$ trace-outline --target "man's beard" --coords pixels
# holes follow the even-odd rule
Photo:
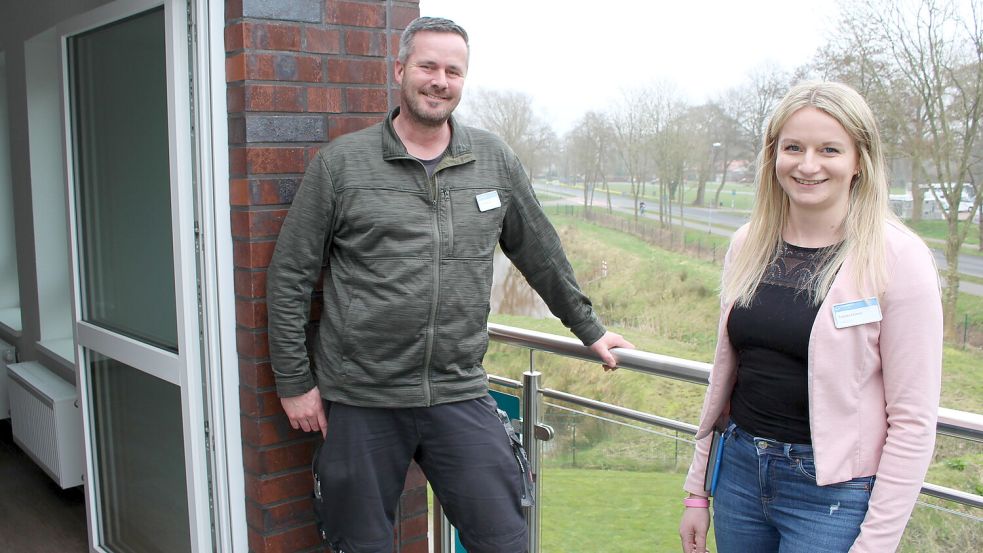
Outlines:
[[[432,127],[438,127],[444,124],[449,118],[457,104],[455,101],[453,104],[448,103],[446,108],[435,110],[429,109],[426,105],[426,96],[420,94],[419,91],[411,91],[404,89],[400,92],[404,100],[403,104],[408,115],[416,121],[421,124]]]

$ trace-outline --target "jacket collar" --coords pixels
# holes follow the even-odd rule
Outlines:
[[[468,128],[463,125],[459,125],[452,115],[449,121],[451,129],[451,138],[445,159],[440,166],[444,166],[446,161],[453,161],[449,164],[465,163],[474,159],[473,151]],[[383,125],[382,139],[383,157],[387,161],[395,159],[411,158],[401,140],[395,131],[393,122],[401,109],[397,106],[388,115]]]

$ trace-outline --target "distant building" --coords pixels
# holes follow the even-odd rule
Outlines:
[[[922,220],[940,220],[945,219],[945,211],[948,205],[944,196],[943,186],[937,183],[917,185],[923,194],[922,215]],[[890,194],[889,199],[892,209],[900,218],[907,219],[912,218],[913,200],[912,192],[908,191],[902,194]],[[969,217],[975,197],[975,189],[968,183],[963,186],[959,207],[960,219],[965,219]],[[976,213],[974,219],[979,221],[979,213]]]
[[[746,183],[752,182],[754,178],[754,165],[753,161],[743,160],[733,160],[728,165],[727,171],[728,181]]]

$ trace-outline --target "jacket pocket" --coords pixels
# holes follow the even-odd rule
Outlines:
[[[355,353],[355,349],[357,342],[352,335],[351,314],[357,307],[360,302],[357,291],[355,291],[347,305],[340,319],[341,339],[341,354],[343,359],[347,359]]]
[[[446,382],[451,385],[474,379],[485,379],[482,361],[488,346],[487,323],[493,263],[490,257],[486,260],[447,260],[441,264],[441,280],[440,299],[437,309],[437,339],[434,344],[432,365],[435,369],[434,381]]]
[[[449,257],[458,258],[492,258],[499,237],[507,203],[506,190],[502,189],[476,188],[465,188],[463,189],[446,189],[443,196],[446,200],[446,211],[447,239],[449,243]],[[483,211],[479,209],[478,196],[483,194],[494,194],[499,205],[495,207],[488,207]]]
[[[340,373],[349,384],[377,386],[402,386],[419,384],[422,378],[419,368],[423,360],[426,341],[432,291],[421,283],[421,277],[429,278],[431,273],[418,270],[422,263],[414,259],[374,259],[366,263],[352,299],[343,318],[332,322],[332,335],[339,337]]]

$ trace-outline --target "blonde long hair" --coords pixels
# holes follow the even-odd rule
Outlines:
[[[789,214],[789,200],[778,181],[776,173],[777,141],[783,126],[794,113],[805,107],[814,107],[836,119],[852,138],[858,151],[859,171],[851,186],[848,211],[843,223],[844,241],[823,269],[815,274],[808,288],[813,302],[816,306],[824,299],[845,260],[850,256],[855,261],[853,278],[864,293],[878,294],[883,290],[886,279],[884,229],[886,221],[904,226],[889,207],[887,175],[880,136],[873,113],[861,95],[847,85],[833,82],[806,82],[797,85],[788,92],[776,108],[766,129],[758,159],[756,176],[757,192],[745,241],[730,263],[722,282],[722,300],[726,303],[735,302],[740,306],[748,306],[768,266],[775,258],[782,244],[782,231],[787,223]]]

